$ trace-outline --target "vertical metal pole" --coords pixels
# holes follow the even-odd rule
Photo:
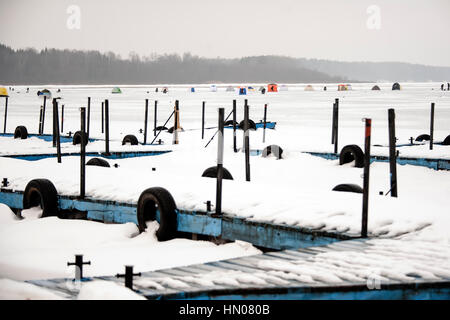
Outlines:
[[[218,145],[217,168],[217,177],[216,198],[216,214],[222,214],[222,190],[223,168],[223,163],[224,141],[224,108],[218,108],[218,124],[219,132]]]
[[[177,144],[179,143],[178,138],[178,131],[179,107],[179,102],[177,99],[175,102],[175,116],[174,121],[173,138],[173,144]]]
[[[61,117],[61,133],[65,132],[64,131],[64,110],[65,106],[63,105],[62,104]]]
[[[236,116],[237,118],[236,109],[236,100],[233,100],[233,149],[235,153],[237,152],[237,148],[236,133]]]
[[[333,103],[333,107],[332,120],[332,133],[331,144],[334,144],[335,142],[335,127],[336,111],[336,105],[337,104]]]
[[[41,134],[44,134],[45,116],[46,110],[46,102],[47,98],[48,97],[44,96],[43,113],[42,119]]]
[[[109,101],[107,100],[105,100],[105,154],[108,155],[109,155]]]
[[[43,110],[43,106],[40,106],[39,124],[38,130],[38,134],[41,135],[42,133],[42,126]]]
[[[101,129],[102,127],[101,131],[102,129],[101,133],[104,133],[104,102],[102,102],[101,109]]]
[[[84,200],[85,194],[85,143],[84,139],[86,138],[86,134],[85,130],[86,122],[85,124],[86,118],[86,109],[87,108],[84,107],[80,108],[81,113],[81,128],[82,140],[80,144],[81,148],[80,157],[80,198]]]
[[[56,117],[56,113],[55,106],[56,100],[57,99],[53,98],[52,103],[52,120],[53,118],[52,125],[52,146],[55,147],[56,147],[56,124],[57,120]]]
[[[365,119],[365,140],[364,163],[364,168],[363,191],[363,198],[362,219],[362,223],[361,235],[364,239],[367,237],[368,221],[368,213],[369,191],[369,186],[370,164],[370,157],[371,125],[371,119]]]
[[[88,97],[88,101],[87,118],[87,139],[89,139],[90,135],[90,118],[91,102],[91,97]]]
[[[264,107],[264,114],[263,123],[264,121],[263,130],[263,143],[265,143],[265,137],[266,129],[266,125],[267,109],[267,104],[265,104]]]
[[[125,287],[132,289],[133,285],[133,266],[126,266],[125,269],[126,269],[125,274]]]
[[[203,101],[202,104],[202,140],[204,139],[204,135],[205,121],[205,101]]]
[[[245,141],[246,131],[245,127],[247,124],[245,120],[246,112],[248,104],[248,100],[246,98],[244,101],[244,126],[243,143],[242,152],[246,153],[244,152],[246,151],[245,146]]]
[[[389,137],[389,149],[390,171],[390,184],[391,190],[390,188],[391,197],[398,197],[397,190],[397,180],[396,159],[397,155],[396,154],[396,147],[395,124],[395,109],[389,109],[388,112]]]
[[[55,131],[56,135],[55,140],[56,138],[57,156],[57,162],[60,163],[61,163],[61,152],[60,139],[59,126],[58,103],[56,99],[54,99],[53,102],[54,106],[55,120]]]
[[[144,146],[147,142],[147,131],[148,115],[148,99],[146,99],[145,102],[145,115],[144,132]]]
[[[156,136],[157,118],[157,105],[158,101],[156,100],[155,99],[154,106],[154,136]]]
[[[4,133],[6,133],[7,116],[8,102],[8,96],[6,96],[5,99],[5,105],[4,120]]]
[[[244,122],[244,135],[245,155],[245,159],[246,177],[246,181],[250,181],[250,156],[249,135],[249,107],[247,103],[247,100],[245,100]]]
[[[337,97],[335,100],[336,109],[335,122],[335,129],[334,146],[334,153],[337,154],[338,152],[338,137],[339,119],[339,100]]]
[[[435,103],[431,103],[431,107],[430,122],[430,142],[429,149],[432,150],[433,150],[434,126],[434,119]]]

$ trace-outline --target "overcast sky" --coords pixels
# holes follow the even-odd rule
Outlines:
[[[126,58],[132,50],[141,55],[190,52],[205,57],[236,57],[272,54],[311,58],[330,59],[344,61],[396,61],[446,66],[450,66],[450,0],[269,0],[121,0],[0,0],[0,42],[15,48],[35,47],[39,49],[45,48],[92,49],[103,52],[112,51]],[[71,4],[80,8],[80,29],[68,29],[67,22],[74,28],[73,11],[66,13]]]

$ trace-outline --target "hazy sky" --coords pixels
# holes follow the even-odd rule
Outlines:
[[[132,50],[141,55],[188,52],[207,57],[239,57],[253,55],[277,54],[295,57],[320,58],[347,61],[397,61],[446,66],[450,66],[450,0],[267,0],[128,0],[122,1],[106,0],[0,0],[0,42],[15,48],[35,47],[39,49],[46,47],[77,49],[93,49],[103,52],[112,51],[126,58]],[[73,16],[66,11],[71,4],[80,8],[80,29],[69,29],[66,22]],[[371,5],[376,5],[375,11],[366,12]]]

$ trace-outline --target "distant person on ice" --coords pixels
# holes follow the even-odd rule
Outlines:
[[[441,84],[441,90],[444,91],[444,84]]]

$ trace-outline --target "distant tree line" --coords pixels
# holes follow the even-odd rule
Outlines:
[[[131,53],[128,59],[122,59],[117,55],[111,52],[103,54],[97,51],[86,51],[47,49],[38,51],[34,48],[14,50],[0,43],[0,83],[7,85],[32,84],[145,84],[168,83],[173,84],[196,83],[263,82],[282,82],[286,83],[305,82],[339,82],[343,80],[340,76],[330,76],[323,72],[312,70],[300,65],[294,58],[275,56],[261,56],[236,59],[208,58],[203,58],[186,53],[182,56],[175,54],[153,55],[149,57],[141,57],[135,53]]]

